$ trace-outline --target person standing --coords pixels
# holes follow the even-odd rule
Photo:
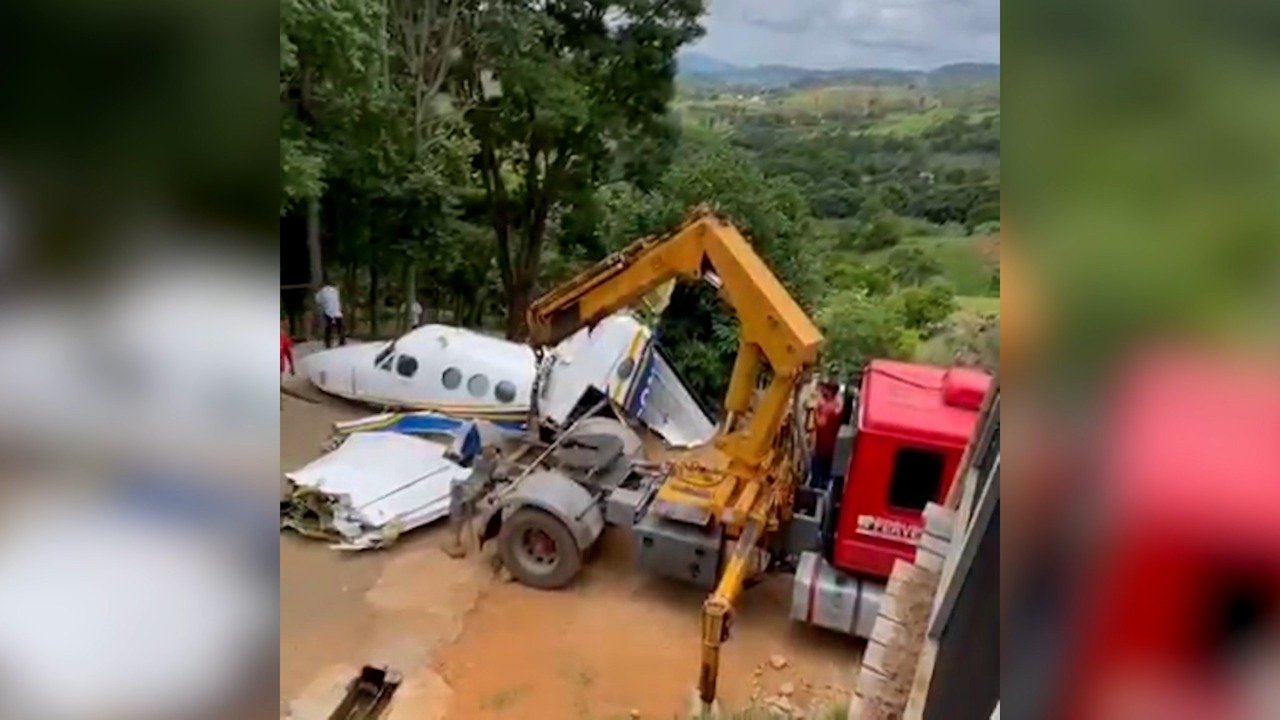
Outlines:
[[[281,325],[280,347],[281,361],[281,374],[285,374],[286,368],[290,375],[296,375],[293,352],[293,343],[289,335],[284,326],[287,324],[287,320],[282,320]]]
[[[339,291],[331,282],[326,281],[324,285],[318,290],[315,296],[316,305],[321,311],[324,321],[325,348],[333,347],[333,339],[336,332],[338,345],[345,345],[345,333]]]
[[[821,394],[814,414],[815,438],[810,470],[811,486],[818,489],[826,489],[830,483],[832,468],[832,461],[840,424],[841,406],[835,383],[825,382],[821,387]]]

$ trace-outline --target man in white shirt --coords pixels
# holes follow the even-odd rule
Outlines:
[[[339,345],[345,345],[345,336],[339,291],[331,282],[326,281],[324,285],[318,290],[315,296],[315,301],[324,319],[325,347],[330,348],[333,344],[333,336],[336,331]]]

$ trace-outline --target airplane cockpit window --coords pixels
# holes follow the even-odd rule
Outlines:
[[[489,381],[486,375],[478,373],[470,377],[467,384],[467,389],[472,396],[479,398],[484,396],[487,392],[489,388]]]
[[[443,372],[441,380],[443,386],[447,389],[452,390],[456,389],[461,385],[462,379],[462,373],[457,367],[450,367]]]
[[[396,361],[396,372],[403,377],[410,378],[415,374],[418,368],[418,361],[413,356],[406,354],[400,354]]]
[[[390,358],[396,348],[393,342],[389,344],[375,356],[374,363],[379,369],[390,370]]]
[[[496,399],[503,403],[510,403],[515,399],[517,392],[516,386],[510,381],[504,380],[498,382],[495,387],[494,392]]]

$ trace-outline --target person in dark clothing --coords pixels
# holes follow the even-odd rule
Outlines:
[[[848,425],[851,422],[855,406],[857,387],[853,382],[845,383],[842,401],[842,405],[839,422],[840,426]]]

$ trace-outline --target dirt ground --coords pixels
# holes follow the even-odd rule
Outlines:
[[[364,664],[391,665],[405,676],[388,715],[392,720],[467,720],[484,718],[605,720],[638,711],[643,718],[673,718],[687,711],[698,671],[700,590],[634,572],[625,533],[609,530],[578,580],[566,591],[537,591],[501,579],[484,555],[452,560],[440,551],[444,528],[416,530],[387,551],[347,555],[287,532],[281,539],[281,712],[299,720],[326,719],[351,676]],[[744,708],[755,694],[767,697],[787,682],[794,685],[793,704],[801,708],[847,697],[862,647],[853,639],[790,622],[788,616],[790,577],[776,577],[745,592],[721,661],[720,696],[724,707]],[[316,404],[283,395],[281,423],[281,467],[294,469],[315,457],[334,420],[359,417],[368,411],[332,402]],[[788,659],[786,667],[775,671],[767,661],[776,653]]]

